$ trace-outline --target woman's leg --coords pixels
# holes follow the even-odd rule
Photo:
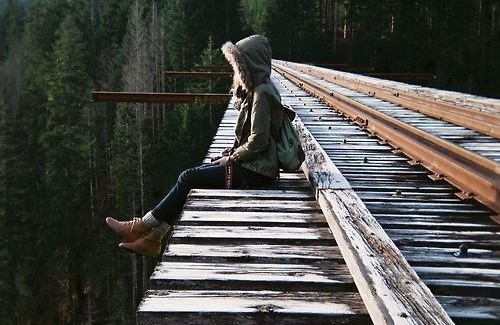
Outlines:
[[[136,218],[131,221],[119,221],[108,217],[106,221],[110,228],[122,237],[124,242],[120,243],[120,247],[131,251],[156,258],[158,257],[161,251],[161,240],[168,231],[171,225],[175,224],[182,210],[187,198],[189,191],[194,188],[224,188],[226,185],[226,176],[228,172],[228,166],[212,165],[203,165],[185,171],[180,174],[177,182],[164,199],[151,211],[146,214],[142,219]],[[243,168],[238,165],[231,165],[232,185],[237,188],[261,186],[274,180]]]
[[[180,174],[176,183],[174,186],[159,204],[151,211],[154,218],[158,220],[164,221],[172,225],[176,222],[182,210],[187,198],[189,191],[194,188],[224,188],[225,167],[218,165],[202,165],[197,167],[191,168],[184,171]]]
[[[175,185],[165,197],[151,212],[153,217],[158,220],[164,221],[172,225],[176,222],[183,208],[190,190],[194,188],[225,188],[226,184],[225,182],[227,166],[213,165],[208,164],[186,170],[180,174]],[[262,186],[272,181],[273,179],[259,174],[244,168],[238,165],[232,165],[232,185],[236,188]]]

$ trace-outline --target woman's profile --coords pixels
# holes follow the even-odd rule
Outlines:
[[[279,169],[275,143],[282,123],[283,113],[279,92],[270,79],[272,53],[267,39],[260,35],[254,35],[243,39],[235,44],[228,42],[222,46],[222,52],[234,71],[232,91],[236,98],[235,107],[239,112],[235,132],[235,137],[233,146],[222,151],[221,156],[210,163],[185,170],[180,174],[176,183],[162,200],[150,211],[141,218],[134,218],[128,221],[120,221],[110,217],[106,219],[107,225],[123,239],[119,247],[134,252],[156,258],[161,254],[161,241],[170,228],[175,225],[181,213],[190,190],[194,188],[214,189],[229,188],[248,188],[262,186],[274,181],[279,175]]]

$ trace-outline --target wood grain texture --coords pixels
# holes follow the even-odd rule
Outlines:
[[[334,260],[343,263],[343,259],[337,246],[290,245],[270,244],[230,244],[224,245],[190,244],[171,244],[163,257],[163,261],[219,261],[225,263],[239,261],[251,261],[261,263],[265,261],[276,263],[288,263],[292,260],[298,263],[306,264]]]
[[[150,280],[150,287],[137,312],[137,324],[145,325],[174,324],[329,324],[372,324],[351,276],[312,192],[308,180],[302,172],[281,173],[279,181],[266,187],[248,190],[194,190],[190,193],[179,222],[173,232],[161,261],[157,266]],[[235,111],[228,110],[205,161],[232,143],[233,128],[236,117]]]
[[[232,290],[218,291],[170,291],[157,290],[149,292],[139,307],[138,324],[261,324],[371,324],[363,304],[346,304],[346,301],[356,300],[356,294],[342,292],[338,293],[334,292],[322,293],[274,291],[269,290],[257,291],[236,291]],[[189,316],[203,314],[203,317]]]
[[[352,190],[324,190],[319,193],[318,199],[353,277],[374,323],[379,324],[454,324],[442,307],[410,266],[382,228],[366,208],[362,202]]]
[[[453,324],[450,318],[428,288],[422,282],[392,241],[345,179],[336,177],[340,172],[312,135],[298,118],[297,125],[307,155],[303,168],[312,186],[315,190],[318,201],[345,260],[374,323],[379,324]],[[372,175],[366,174],[365,176],[368,180]],[[337,147],[343,144],[329,147]]]
[[[217,224],[236,225],[242,225],[246,224],[251,225],[278,225],[299,226],[303,225],[314,226],[326,226],[326,220],[321,212],[295,212],[291,211],[287,212],[271,211],[239,211],[236,213],[232,211],[214,211],[192,210],[184,210],[179,224],[183,225],[197,223],[207,225]]]
[[[341,173],[332,162],[323,149],[302,122],[300,118],[296,118],[294,122],[300,138],[306,157],[302,167],[309,180],[310,183],[314,190],[323,189],[327,188],[332,189],[351,188],[350,185]]]

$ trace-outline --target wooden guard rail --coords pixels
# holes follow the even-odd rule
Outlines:
[[[303,167],[305,173],[316,193],[317,199],[369,313],[374,324],[454,324],[431,292],[411,267],[398,249],[341,174],[321,147],[298,117],[295,123],[300,135],[303,146],[306,151],[306,160]]]
[[[202,79],[207,78],[232,78],[233,74],[232,72],[203,72],[181,71],[166,71],[164,75],[168,77],[183,78],[198,78]]]
[[[199,65],[194,67],[198,71],[224,71],[231,72],[233,71],[231,67],[228,65]]]
[[[227,104],[231,98],[230,94],[193,93],[158,93],[136,92],[112,92],[96,91],[92,93],[92,100],[102,102],[131,102],[142,103],[146,102],[167,103],[192,103],[197,102],[215,104]]]

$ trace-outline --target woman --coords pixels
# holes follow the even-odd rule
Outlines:
[[[181,173],[175,185],[160,203],[143,217],[123,222],[108,217],[106,221],[110,228],[122,237],[123,241],[119,247],[155,258],[161,253],[161,240],[171,226],[175,224],[181,213],[189,192],[192,188],[241,188],[261,186],[271,182],[279,176],[275,139],[277,139],[283,116],[283,110],[279,93],[270,79],[271,67],[271,49],[266,38],[259,35],[253,35],[234,44],[227,42],[222,47],[223,54],[234,70],[232,93],[236,97],[235,106],[239,113],[235,133],[234,147],[223,150],[220,157],[211,163],[186,170]]]

